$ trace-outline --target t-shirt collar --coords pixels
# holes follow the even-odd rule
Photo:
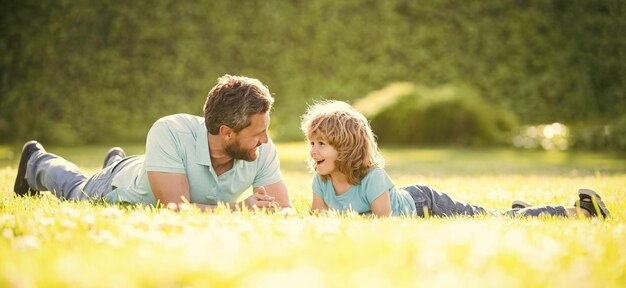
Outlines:
[[[202,123],[197,127],[196,149],[196,154],[195,156],[197,165],[198,164],[207,166],[211,166],[210,154],[209,150],[208,139],[208,131],[203,120]]]

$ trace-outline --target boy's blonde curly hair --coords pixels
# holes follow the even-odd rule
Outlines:
[[[380,153],[375,138],[368,121],[364,115],[352,107],[347,102],[329,100],[317,103],[309,107],[306,113],[302,116],[301,129],[309,140],[313,135],[317,135],[338,151],[338,156],[335,165],[339,171],[346,175],[349,183],[355,186],[365,176],[370,168],[377,167],[384,168],[384,159]],[[312,171],[314,162],[310,158],[309,165]],[[322,174],[322,180],[326,181],[329,177]]]

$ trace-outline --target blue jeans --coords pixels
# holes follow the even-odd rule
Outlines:
[[[492,211],[486,209],[482,207],[454,200],[446,194],[437,191],[428,186],[416,185],[400,188],[408,191],[414,200],[416,207],[417,216],[424,217],[426,208],[430,216],[447,217],[461,215],[471,216],[478,215],[488,215],[522,217],[536,217],[542,214],[567,217],[566,211],[564,206],[542,206],[530,207],[522,209],[515,209],[504,212]]]
[[[70,200],[85,200],[98,199],[109,193],[113,190],[111,183],[114,175],[118,172],[123,164],[123,160],[129,158],[114,157],[108,162],[106,167],[88,179],[76,165],[57,155],[40,151],[38,151],[32,155],[27,164],[26,175],[27,181],[29,185],[33,190],[42,191],[50,191],[59,198]]]

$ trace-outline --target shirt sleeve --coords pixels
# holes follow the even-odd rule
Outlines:
[[[253,184],[254,187],[265,186],[269,185],[274,184],[282,180],[282,177],[280,171],[280,164],[277,151],[272,141],[270,139],[268,143],[263,146],[259,156],[258,163],[258,169]]]
[[[365,197],[368,203],[372,204],[371,203],[386,191],[390,191],[394,186],[389,176],[384,169],[376,168],[371,170],[367,176],[361,181],[365,182],[361,184],[365,189]]]
[[[176,135],[166,123],[157,121],[151,128],[148,133],[146,143],[145,166],[147,171],[165,172],[174,173],[185,173],[184,162],[184,156],[182,152]]]

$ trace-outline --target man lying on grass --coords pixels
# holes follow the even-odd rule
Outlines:
[[[225,203],[233,210],[257,207],[287,208],[292,206],[279,169],[279,161],[275,147],[268,135],[270,120],[270,111],[274,101],[268,89],[259,80],[245,77],[226,75],[218,79],[218,83],[209,92],[204,105],[204,118],[185,114],[177,114],[164,117],[156,121],[148,133],[145,156],[126,156],[121,148],[112,148],[107,155],[102,170],[87,179],[77,166],[58,156],[46,152],[41,144],[35,141],[26,142],[23,149],[14,188],[15,193],[21,196],[40,191],[50,191],[59,198],[73,200],[103,199],[111,203],[140,203],[152,205],[159,203],[167,205],[189,202],[203,209],[213,209],[219,203]],[[239,196],[251,186],[253,187],[253,195],[240,202],[236,202]]]
[[[414,185],[397,189],[384,169],[384,160],[379,151],[367,119],[359,112],[346,103],[335,101],[326,101],[310,107],[302,118],[301,127],[310,144],[311,168],[315,171],[312,184],[313,196],[311,211],[331,209],[342,212],[350,209],[360,213],[371,213],[378,216],[403,215],[424,217],[428,213],[434,216],[476,215],[485,214],[521,216],[538,216],[542,214],[567,217],[580,217],[579,213],[586,217],[609,217],[610,213],[598,194],[588,189],[580,189],[578,193],[579,200],[571,207],[557,206],[530,207],[525,204],[514,205],[514,209],[503,213],[490,211],[478,206],[456,201],[446,194],[437,191],[428,186]]]

